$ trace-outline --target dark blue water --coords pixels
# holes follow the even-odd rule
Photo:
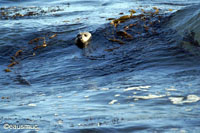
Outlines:
[[[199,104],[200,98],[200,80],[199,76],[200,72],[200,45],[199,37],[200,33],[200,19],[199,0],[178,0],[154,1],[146,0],[140,1],[128,0],[124,2],[118,0],[112,1],[108,0],[98,1],[79,1],[75,0],[67,1],[60,0],[54,1],[44,1],[30,0],[24,1],[0,0],[0,7],[0,116],[0,132],[50,132],[54,133],[61,132],[109,132],[121,132],[125,133],[132,132],[149,132],[196,133],[200,132],[200,108]],[[115,29],[111,24],[109,18],[118,18],[124,15],[129,15],[129,9],[135,9],[137,15],[143,14],[142,8],[147,12],[155,12],[154,7],[159,8],[159,14],[154,16],[132,19],[120,24]],[[74,39],[78,33],[84,31],[90,31],[93,35],[91,43],[87,49],[79,49],[74,43]],[[123,39],[124,45],[108,40],[114,37],[116,31],[136,22],[139,24],[126,31],[133,36],[133,40]],[[41,47],[34,51],[34,48],[44,43],[44,39],[29,44],[32,39],[45,37],[46,47]],[[10,56],[14,56],[18,50],[24,51],[15,58],[16,65],[8,67],[12,62]],[[147,32],[143,27],[151,22],[156,22]],[[4,72],[5,68],[11,70],[11,72]],[[31,129],[21,129],[31,125]],[[56,34],[57,36],[51,39],[50,37]]]

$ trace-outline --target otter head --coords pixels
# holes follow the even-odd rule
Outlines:
[[[75,40],[75,44],[80,48],[84,48],[88,46],[86,45],[88,45],[90,41],[92,36],[91,33],[87,32],[81,32],[83,33],[79,33],[76,38]]]

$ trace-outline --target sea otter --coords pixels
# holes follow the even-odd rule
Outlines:
[[[87,47],[87,45],[88,45],[90,41],[92,36],[91,33],[87,32],[82,32],[78,34],[75,40],[75,44],[80,48],[82,49],[83,48]]]

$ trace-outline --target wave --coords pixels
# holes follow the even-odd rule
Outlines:
[[[195,5],[187,7],[174,13],[171,17],[167,25],[167,27],[174,29],[175,29],[182,38],[181,42],[180,43],[183,48],[194,54],[200,55],[200,37],[199,39],[200,33],[200,7],[199,9],[200,4],[196,5]]]
[[[84,75],[89,77],[96,75],[108,75],[115,73],[126,71],[130,72],[150,68],[156,68],[160,67],[164,68],[170,66],[189,64],[189,61],[183,61],[191,58],[178,45],[177,41],[181,42],[182,46],[191,46],[185,43],[189,39],[188,43],[193,43],[190,48],[191,51],[199,51],[198,46],[194,46],[195,42],[200,42],[197,37],[199,34],[199,28],[200,26],[198,22],[200,21],[197,17],[199,16],[199,10],[197,5],[189,7],[176,12],[169,16],[171,14],[160,14],[151,16],[147,14],[147,16],[139,15],[133,19],[120,24],[115,28],[110,24],[105,24],[100,28],[92,32],[93,36],[91,44],[87,49],[83,50],[83,57],[79,56],[76,58],[95,60],[102,63],[96,64],[92,64],[91,73]],[[43,49],[38,49],[38,51],[33,51],[34,45],[27,45],[27,52],[24,52],[22,56],[26,59],[35,54],[33,60],[41,59],[41,57],[45,57],[46,60],[50,60],[53,57],[61,58],[68,57],[75,57],[79,51],[74,44],[74,37],[80,28],[85,29],[84,25],[80,24],[73,24],[45,27],[39,33],[38,31],[29,33],[24,35],[22,41],[26,41],[22,44],[28,44],[27,40],[31,40],[40,37],[46,36],[48,47]],[[6,63],[10,56],[14,55],[16,51],[21,48],[2,46],[0,55],[8,58],[4,59]],[[123,36],[124,32],[116,32],[127,27],[128,25],[127,33],[131,35],[131,37]],[[47,38],[54,33],[58,36],[51,40]],[[125,44],[120,44],[116,41],[117,39],[121,39]],[[167,23],[167,27],[163,26]],[[116,37],[116,40],[115,40],[112,38]],[[180,64],[177,64],[178,60]]]

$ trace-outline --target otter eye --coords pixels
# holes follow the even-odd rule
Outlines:
[[[84,34],[85,37],[87,37],[87,34]]]

